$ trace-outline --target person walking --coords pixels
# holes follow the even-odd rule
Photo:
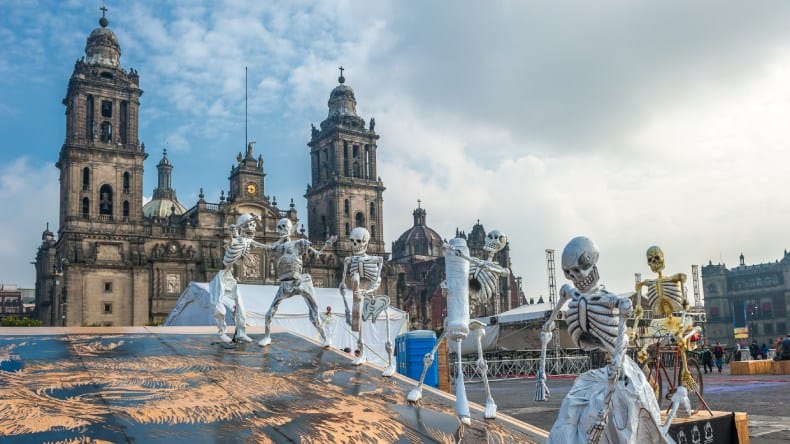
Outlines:
[[[760,348],[756,340],[754,338],[749,346],[749,351],[751,359],[752,360],[759,360]]]
[[[761,359],[765,360],[768,359],[768,347],[766,343],[763,343],[761,346],[760,351],[761,349]]]
[[[713,356],[709,344],[705,344],[704,348],[703,348],[701,357],[704,369],[704,373],[713,372]]]
[[[723,372],[722,371],[723,365],[723,360],[725,353],[724,349],[718,341],[713,350],[713,355],[715,358],[715,363],[719,373]]]

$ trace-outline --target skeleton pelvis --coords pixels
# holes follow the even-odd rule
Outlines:
[[[381,312],[385,310],[389,305],[390,301],[389,297],[382,295],[383,296],[369,297],[365,297],[363,302],[362,313],[362,321],[367,321],[369,318],[373,324],[376,320]]]

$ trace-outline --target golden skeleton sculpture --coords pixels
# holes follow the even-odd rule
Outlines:
[[[652,321],[650,329],[658,337],[663,331],[670,335],[676,342],[681,360],[681,376],[682,384],[690,391],[697,390],[697,385],[689,371],[686,356],[686,352],[691,346],[690,338],[699,332],[685,316],[689,306],[685,290],[686,275],[682,273],[664,276],[663,271],[665,267],[664,253],[659,246],[651,246],[646,253],[647,263],[651,270],[658,275],[657,278],[637,282],[635,287],[636,295],[634,330],[634,335],[645,310],[641,307],[642,290],[644,286],[647,290],[647,297],[649,308],[655,315],[664,317]],[[638,360],[645,366],[648,356],[646,343],[638,353]],[[651,376],[650,382],[657,391],[657,383]],[[681,317],[673,316],[679,312]]]

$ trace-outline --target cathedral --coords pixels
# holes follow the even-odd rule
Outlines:
[[[218,203],[207,202],[201,189],[198,201],[189,208],[180,203],[172,186],[174,165],[165,150],[157,164],[158,179],[150,202],[144,203],[143,169],[149,154],[138,136],[141,89],[138,71],[121,67],[121,48],[104,15],[87,39],[84,56],[76,61],[63,102],[66,108],[66,132],[56,165],[59,171],[60,189],[59,226],[57,236],[46,227],[36,254],[36,306],[38,319],[51,326],[122,326],[156,324],[166,318],[189,281],[208,282],[222,266],[223,251],[230,235],[229,228],[241,214],[252,213],[261,219],[255,239],[266,244],[277,240],[276,225],[280,218],[289,218],[296,228],[299,220],[293,199],[283,208],[265,193],[264,159],[250,144],[235,155],[227,195],[223,191]],[[391,296],[392,304],[410,312],[413,328],[440,328],[446,312],[446,296],[441,289],[444,276],[442,238],[425,224],[426,211],[419,206],[414,212],[414,225],[393,243],[391,259],[383,238],[383,182],[377,174],[377,135],[373,117],[367,122],[356,113],[356,97],[340,71],[339,84],[330,93],[327,116],[316,129],[313,124],[309,140],[311,177],[304,197],[307,201],[307,228],[296,234],[320,245],[331,233],[340,236],[331,254],[310,258],[305,263],[317,287],[338,287],[344,258],[350,254],[349,230],[360,225],[370,230],[369,254],[383,256],[386,260],[380,292]],[[275,264],[265,251],[258,250],[233,273],[245,284],[276,284]],[[497,299],[473,308],[473,316],[491,315],[516,306],[524,300],[519,278],[500,278]],[[485,232],[478,221],[469,236],[459,231],[455,235],[467,238],[472,254],[481,258]],[[495,258],[503,267],[510,268],[509,246]]]

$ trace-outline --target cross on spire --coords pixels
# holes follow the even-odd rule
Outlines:
[[[107,6],[101,5],[103,6],[99,9],[102,11],[102,16],[104,19],[105,15],[105,14],[108,10],[109,9],[105,7]]]
[[[418,198],[417,203],[418,201],[418,209],[421,208],[421,199]]]
[[[340,73],[340,77],[338,78],[338,82],[342,84],[345,82],[345,78],[343,75],[344,68],[341,66],[339,67]]]

